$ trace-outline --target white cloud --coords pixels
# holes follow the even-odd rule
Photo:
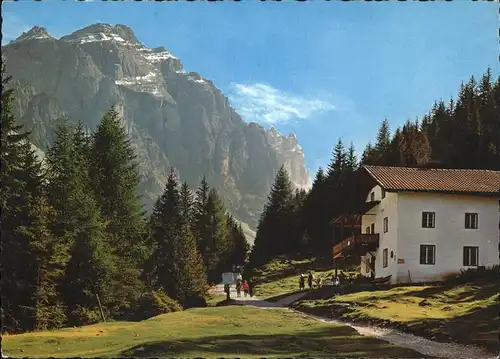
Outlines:
[[[244,119],[248,121],[263,122],[271,124],[282,123],[297,119],[308,119],[314,115],[335,109],[335,106],[329,102],[313,98],[306,98],[280,91],[266,84],[258,83],[248,85],[233,83],[229,92],[229,98],[232,104]]]

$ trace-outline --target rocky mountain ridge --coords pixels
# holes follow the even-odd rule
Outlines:
[[[226,96],[210,81],[193,72],[186,72],[179,59],[162,47],[148,48],[141,43],[129,27],[122,25],[94,24],[55,40],[44,28],[36,26],[2,48],[8,71],[13,77],[12,85],[18,89],[15,106],[16,114],[33,133],[33,143],[44,151],[51,142],[53,130],[59,119],[66,116],[75,122],[81,121],[93,130],[107,110],[114,104],[122,112],[125,126],[137,152],[142,178],[141,191],[149,208],[162,190],[169,166],[174,166],[191,187],[196,187],[203,176],[219,191],[229,210],[239,219],[254,229],[278,168],[284,163],[296,187],[308,187],[310,180],[304,162],[304,154],[294,134],[283,136],[274,128],[266,129],[255,123],[246,123],[231,106]]]

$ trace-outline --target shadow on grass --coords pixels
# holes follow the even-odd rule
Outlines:
[[[192,338],[188,338],[147,343],[135,346],[121,353],[121,356],[132,357],[149,357],[182,356],[200,354],[207,355],[222,355],[226,356],[257,355],[265,356],[274,355],[314,356],[318,355],[327,356],[394,358],[422,358],[422,354],[403,348],[394,346],[376,339],[360,336],[352,329],[346,326],[326,327],[314,330],[306,330],[284,334],[273,334],[269,333],[257,334],[243,334],[221,335]]]

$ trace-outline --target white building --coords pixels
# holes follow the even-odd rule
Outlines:
[[[361,234],[353,235],[334,246],[334,260],[350,253],[361,255],[361,274],[381,279],[390,276],[390,283],[438,281],[444,279],[447,275],[478,266],[490,267],[499,263],[499,239],[500,171],[413,168],[397,167],[365,166],[361,169],[371,182],[371,189],[366,198],[367,209],[361,215]]]

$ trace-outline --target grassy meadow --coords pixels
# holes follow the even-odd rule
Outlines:
[[[249,306],[227,306],[194,309],[161,315],[141,322],[112,322],[76,328],[3,336],[3,350],[6,355],[17,357],[114,357],[118,356],[151,357],[181,356],[186,357],[265,357],[288,356],[385,357],[399,357],[414,358],[421,357],[419,353],[392,345],[380,340],[358,335],[352,328],[338,324],[324,323],[298,313],[281,309],[268,310]]]

